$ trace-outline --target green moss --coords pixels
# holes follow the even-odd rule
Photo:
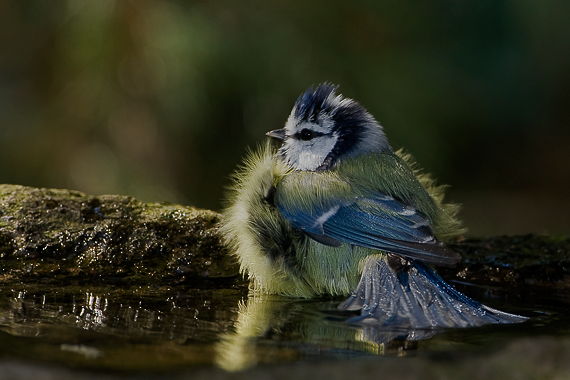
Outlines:
[[[220,242],[217,231],[219,215],[211,211],[164,203],[146,203],[127,196],[114,195],[92,196],[76,191],[32,188],[13,185],[0,185],[0,253],[3,275],[7,277],[30,278],[58,275],[76,277],[116,277],[144,281],[172,278],[181,279],[189,277],[229,277],[237,275],[238,268]]]

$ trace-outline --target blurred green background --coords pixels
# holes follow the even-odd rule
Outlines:
[[[463,216],[472,235],[570,232],[570,1],[502,0],[277,1],[71,0],[0,0],[0,183],[76,189],[95,194],[110,193],[128,194],[149,201],[168,201],[218,210],[227,179],[247,149],[263,141],[265,131],[282,127],[298,95],[311,85],[326,81],[339,84],[341,93],[360,102],[382,123],[394,148],[405,147],[428,172],[451,186],[449,199],[464,204]]]

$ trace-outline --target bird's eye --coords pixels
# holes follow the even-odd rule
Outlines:
[[[304,141],[306,141],[310,140],[314,138],[314,132],[311,130],[306,128],[300,131],[300,139]]]

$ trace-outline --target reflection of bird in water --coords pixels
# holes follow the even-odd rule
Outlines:
[[[443,330],[435,329],[417,329],[384,327],[372,325],[358,326],[344,323],[346,312],[329,310],[336,307],[332,301],[317,301],[303,302],[287,297],[250,292],[247,302],[239,302],[238,318],[231,332],[221,334],[215,346],[216,355],[215,360],[216,365],[228,371],[239,371],[255,365],[264,363],[296,361],[313,357],[335,359],[367,355],[401,355],[408,351],[416,351],[419,340],[428,339]]]
[[[429,176],[418,174],[410,157],[392,150],[381,127],[365,109],[354,101],[335,94],[336,87],[325,84],[309,90],[299,97],[283,129],[267,133],[282,144],[276,152],[268,145],[250,156],[237,174],[230,200],[231,204],[225,212],[223,230],[231,247],[235,250],[243,271],[249,275],[254,290],[263,293],[274,293],[307,298],[322,294],[353,295],[339,307],[350,310],[361,310],[361,315],[352,321],[379,325],[418,328],[478,326],[482,324],[520,322],[526,318],[495,310],[470,299],[444,282],[428,264],[454,265],[461,257],[441,243],[462,233],[454,205],[442,203],[442,187],[435,186]]]

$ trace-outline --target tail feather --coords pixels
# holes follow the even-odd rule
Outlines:
[[[381,326],[392,326],[416,328],[455,327],[473,327],[488,324],[515,323],[525,321],[526,317],[506,313],[486,306],[464,295],[445,282],[431,267],[419,261],[408,261],[403,267],[395,268],[388,263],[386,256],[382,258],[376,256],[370,258],[365,264],[361,280],[355,292],[338,307],[342,310],[361,310],[361,315],[350,320],[351,323],[375,324]]]

